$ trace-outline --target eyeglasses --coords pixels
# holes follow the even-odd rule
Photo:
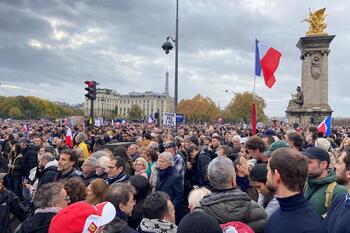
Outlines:
[[[68,203],[70,203],[71,202],[70,197],[71,196],[67,196],[63,199]]]

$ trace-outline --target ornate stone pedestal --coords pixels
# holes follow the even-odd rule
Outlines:
[[[335,35],[323,35],[319,36],[309,36],[300,38],[297,46],[301,52],[302,67],[301,80],[301,89],[303,97],[302,105],[295,102],[295,100],[290,100],[286,112],[289,124],[297,123],[302,126],[304,126],[312,124],[317,125],[328,115],[332,114],[332,110],[328,103],[328,56],[330,52],[329,46]]]

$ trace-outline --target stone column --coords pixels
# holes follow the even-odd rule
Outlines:
[[[306,108],[321,109],[330,110],[331,109],[328,103],[328,55],[330,51],[329,46],[335,35],[324,35],[322,36],[309,36],[300,38],[297,46],[301,52],[302,67],[301,80],[301,86],[304,96],[304,102],[303,107]]]

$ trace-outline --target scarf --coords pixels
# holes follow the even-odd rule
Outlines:
[[[140,229],[145,232],[164,233],[176,233],[177,231],[177,226],[174,224],[165,220],[143,218],[139,226]]]

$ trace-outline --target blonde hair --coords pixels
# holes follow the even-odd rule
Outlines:
[[[192,208],[201,207],[200,202],[203,198],[205,196],[211,193],[211,191],[204,187],[200,187],[202,188],[196,188],[190,192],[188,199],[189,206]]]
[[[140,157],[136,159],[133,164],[134,170],[135,168],[135,166],[137,161],[141,161],[143,165],[145,170],[149,169],[148,168],[148,164],[146,160],[144,158]]]

